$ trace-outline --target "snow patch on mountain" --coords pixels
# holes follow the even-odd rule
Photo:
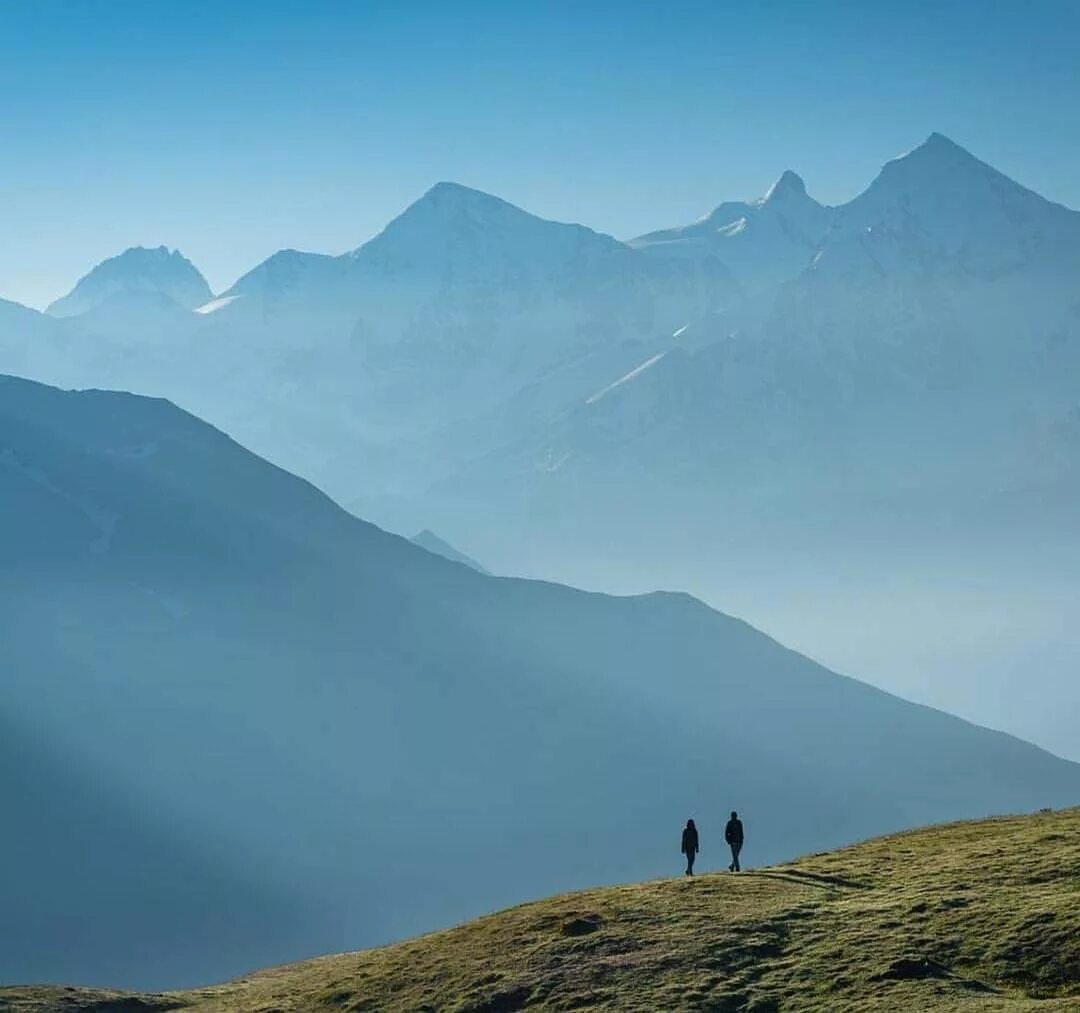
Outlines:
[[[748,295],[769,295],[805,268],[829,227],[832,211],[809,196],[802,178],[789,169],[784,172],[763,197],[752,201],[725,202],[691,225],[656,231],[630,241],[631,247],[655,255],[676,255],[688,259],[715,258],[724,264]]]
[[[195,308],[193,312],[203,315],[208,315],[223,309],[241,297],[240,295],[231,295],[229,296],[224,296],[214,299],[209,302]]]
[[[661,361],[669,353],[660,351],[621,377],[586,399],[586,404],[590,405],[597,402],[618,388],[630,382]]]

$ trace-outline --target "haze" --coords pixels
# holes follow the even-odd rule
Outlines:
[[[527,900],[581,888],[678,876],[665,897],[765,896],[741,872],[915,826],[1075,805],[1080,798],[1080,189],[1076,5],[692,4],[135,4],[0,5],[0,83],[5,144],[0,166],[0,707],[0,980],[168,989],[437,930]],[[883,956],[871,985],[984,987],[952,949]],[[1038,816],[1023,831],[1040,861],[998,875],[1040,908],[1059,910],[1039,869],[1065,866]],[[931,908],[950,920],[986,910],[973,888],[970,907],[918,903],[891,924],[908,947]],[[856,880],[765,875],[847,905],[867,902]],[[690,879],[675,846],[690,814],[701,828],[708,884]],[[745,852],[724,872],[721,829],[733,809],[746,818]],[[610,937],[584,910],[559,937],[588,952]],[[708,1003],[756,1005],[715,969]],[[469,1009],[524,1008],[515,989]],[[1011,958],[1036,967],[1013,918]],[[509,987],[473,966],[476,989]],[[326,989],[319,1003],[352,1003],[352,992]],[[1022,932],[1045,936],[1041,913]]]

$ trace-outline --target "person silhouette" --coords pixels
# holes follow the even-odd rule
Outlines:
[[[731,850],[732,860],[728,871],[735,872],[741,871],[739,856],[744,840],[744,834],[743,825],[736,811],[732,811],[731,816],[725,827],[725,839]]]
[[[697,830],[693,819],[689,819],[682,833],[681,852],[686,856],[687,866],[685,876],[693,876],[693,868],[695,857],[699,849],[699,839]]]

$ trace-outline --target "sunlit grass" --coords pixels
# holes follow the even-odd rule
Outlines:
[[[189,1009],[203,1011],[444,1011],[499,1013],[531,1008],[574,1009],[749,1011],[821,1010],[825,1011],[1080,1010],[1080,810],[935,827],[884,838],[772,868],[735,874],[721,873],[587,891],[531,903],[454,928],[381,949],[330,957],[267,971],[214,988],[138,999],[129,1007],[118,994],[32,989],[0,991],[0,1010],[84,1010]]]

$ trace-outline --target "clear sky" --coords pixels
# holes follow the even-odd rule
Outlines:
[[[59,295],[96,262],[134,244],[181,247],[218,290],[282,246],[337,253],[363,242],[434,182],[448,178],[495,193],[545,217],[577,221],[622,237],[695,219],[724,199],[758,196],[788,166],[804,175],[811,193],[830,204],[848,199],[866,185],[883,162],[939,130],[1026,185],[1072,207],[1080,207],[1080,7],[1078,0],[935,2],[693,2],[689,0],[598,2],[329,2],[325,0],[0,0],[0,296],[39,306]]]

